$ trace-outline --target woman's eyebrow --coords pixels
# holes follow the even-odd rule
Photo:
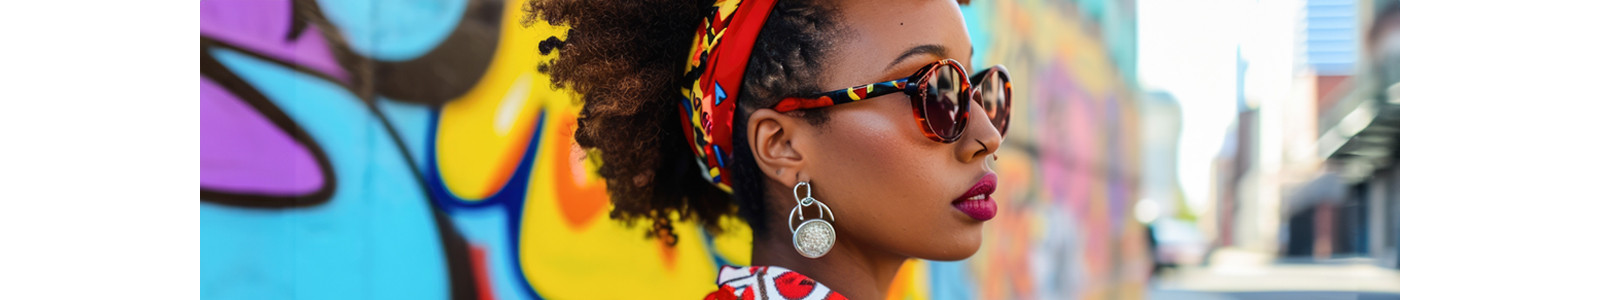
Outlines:
[[[943,46],[931,44],[926,44],[909,48],[887,65],[884,71],[888,71],[901,62],[908,58],[918,54],[928,54],[940,57],[946,57],[947,50]]]

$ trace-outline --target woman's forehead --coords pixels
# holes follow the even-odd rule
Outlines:
[[[886,1],[840,1],[839,21],[846,32],[837,44],[833,76],[828,85],[836,88],[856,85],[862,82],[874,82],[894,79],[908,75],[927,63],[946,58],[954,59],[965,65],[970,64],[972,46],[958,5],[952,0],[890,0]]]

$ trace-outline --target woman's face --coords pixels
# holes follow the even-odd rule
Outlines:
[[[906,256],[937,260],[956,260],[970,257],[980,248],[982,221],[961,209],[963,197],[992,172],[986,162],[1003,139],[975,102],[964,135],[954,143],[941,143],[925,137],[906,94],[898,93],[858,102],[826,108],[830,120],[819,128],[807,128],[795,131],[815,142],[794,144],[797,151],[806,155],[803,171],[815,189],[814,197],[829,205],[835,213],[840,244],[883,250]],[[902,1],[840,1],[840,23],[846,27],[847,37],[840,40],[819,86],[826,91],[907,77],[929,63],[948,58],[957,60],[971,72],[982,67],[971,65],[972,45],[957,3],[953,1],[906,0]]]

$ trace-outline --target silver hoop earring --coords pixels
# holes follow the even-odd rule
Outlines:
[[[836,242],[836,232],[831,223],[835,217],[827,205],[811,197],[811,187],[808,182],[801,182],[794,186],[793,193],[798,204],[792,209],[788,219],[788,223],[791,230],[794,247],[804,257],[815,259],[828,253]],[[818,217],[810,220],[806,220],[802,208],[817,205]],[[805,186],[807,190],[806,196],[801,198],[798,191],[801,186]],[[793,223],[797,215],[801,222],[798,227]],[[825,212],[826,219],[822,218]]]

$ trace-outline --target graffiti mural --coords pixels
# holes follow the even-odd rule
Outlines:
[[[201,174],[200,178],[201,296],[218,299],[350,298],[555,299],[698,299],[714,288],[712,280],[719,265],[748,265],[750,231],[736,220],[725,219],[725,234],[712,236],[688,221],[674,225],[684,232],[675,248],[643,237],[643,225],[610,220],[603,182],[594,172],[599,163],[572,142],[579,95],[552,88],[540,68],[558,55],[565,29],[547,24],[521,25],[521,1],[447,0],[209,0],[200,2]],[[1136,176],[1136,119],[1130,112],[1131,91],[1116,67],[1106,66],[1102,43],[1072,22],[1079,14],[1059,9],[1040,11],[1026,5],[1060,8],[1068,4],[979,2],[965,8],[979,49],[977,63],[1005,63],[1026,90],[1018,90],[1020,113],[997,169],[1010,185],[997,192],[1009,217],[995,219],[980,254],[964,262],[910,262],[903,268],[890,293],[893,299],[1129,297],[1116,291],[1143,281],[1129,271],[1143,269],[1134,253],[1143,251],[1126,216]],[[1033,28],[1016,34],[991,34],[1019,28]]]
[[[986,227],[984,247],[972,258],[962,262],[929,262],[933,299],[1141,299],[1150,264],[1143,229],[1131,216],[1131,208],[1138,196],[1140,146],[1137,109],[1138,86],[1134,84],[1133,1],[1103,0],[1099,1],[976,1],[963,8],[976,49],[974,65],[1006,64],[1018,85],[1015,123],[995,167],[1006,183],[995,195],[1001,204],[1002,213]]]

